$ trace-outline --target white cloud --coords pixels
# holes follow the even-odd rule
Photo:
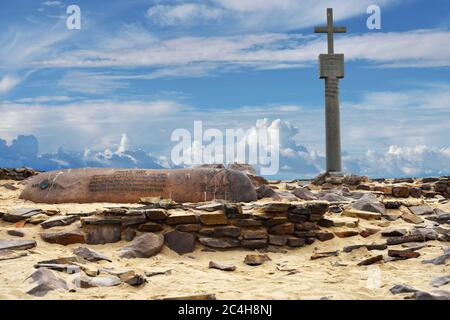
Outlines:
[[[62,2],[60,1],[45,1],[40,3],[42,4],[40,5],[51,7],[58,7],[62,5]]]
[[[349,0],[345,1],[333,0],[318,1],[314,0],[209,0],[197,5],[191,2],[184,2],[173,5],[157,5],[149,8],[147,16],[154,22],[161,25],[170,25],[176,27],[183,27],[192,25],[196,23],[213,22],[218,20],[225,25],[224,29],[228,30],[263,31],[281,31],[297,29],[311,26],[320,23],[324,24],[326,20],[326,8],[333,7],[336,21],[360,15],[365,15],[368,6],[373,4],[373,0]],[[385,8],[400,1],[398,0],[379,0],[377,4]]]
[[[0,94],[4,94],[8,92],[18,85],[20,83],[21,79],[15,76],[6,74],[0,80]]]
[[[163,76],[171,73],[169,68],[190,68],[206,66],[212,70],[234,71],[228,67],[240,68],[263,69],[296,68],[315,65],[319,54],[326,51],[326,42],[321,35],[275,34],[271,33],[216,37],[183,37],[159,40],[141,28],[137,28],[132,38],[122,33],[103,41],[100,47],[95,47],[88,50],[72,50],[70,55],[60,54],[50,60],[42,59],[36,61],[36,65],[42,67],[82,67],[86,68],[109,67],[148,67],[160,69]],[[372,33],[339,37],[336,41],[336,50],[345,53],[347,60],[366,60],[374,66],[397,67],[406,65],[419,67],[440,66],[450,66],[450,32],[438,30],[415,30],[406,32]]]
[[[71,101],[75,99],[75,97],[63,96],[40,96],[36,97],[28,98],[23,98],[15,100],[14,102],[17,103],[38,103],[67,102]]]
[[[200,4],[190,3],[184,3],[186,4],[172,5],[158,5],[150,7],[147,12],[147,16],[153,23],[161,25],[171,25],[188,24],[188,25],[206,22],[219,19],[225,14],[225,10],[218,8]]]
[[[90,94],[95,94],[99,95],[108,93],[119,89],[123,89],[128,87],[128,83],[122,79],[108,73],[96,72],[68,71],[57,83],[57,85],[71,92],[76,92]]]

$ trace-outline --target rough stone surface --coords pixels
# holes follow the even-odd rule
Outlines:
[[[269,234],[268,239],[269,244],[272,245],[278,246],[282,246],[286,245],[288,240],[286,235],[277,235]]]
[[[396,285],[389,289],[391,293],[395,295],[396,294],[409,293],[413,293],[418,291],[418,290],[408,285],[400,284],[398,285]]]
[[[365,266],[373,264],[383,260],[383,256],[382,255],[378,255],[364,260],[358,263],[358,266]]]
[[[164,244],[164,238],[161,234],[147,233],[137,237],[127,246],[118,250],[118,252],[120,257],[127,258],[148,258],[157,254],[161,251]]]
[[[241,242],[241,246],[246,249],[252,249],[250,250],[258,249],[262,249],[267,247],[268,243],[267,239],[256,239],[252,240],[242,240]]]
[[[209,264],[209,268],[212,268],[224,271],[234,271],[236,270],[236,266],[228,264],[221,263],[213,261],[210,261]]]
[[[200,229],[200,234],[210,237],[225,237],[238,238],[241,234],[241,228],[234,226],[219,226],[214,228],[210,227]]]
[[[354,202],[356,203],[353,203],[352,207],[357,210],[363,211],[376,212],[374,213],[384,214],[385,212],[385,206],[379,201],[373,198],[369,197],[364,197]]]
[[[394,197],[408,198],[409,196],[409,188],[406,186],[394,186],[392,189],[392,193]]]
[[[363,219],[368,220],[380,220],[381,218],[381,214],[379,213],[366,211],[362,211],[353,209],[346,209],[342,214],[342,215],[350,217],[354,217]]]
[[[287,239],[287,243],[289,247],[300,247],[304,246],[307,240],[307,239],[295,237],[288,237]]]
[[[295,229],[294,224],[290,223],[285,223],[283,224],[275,225],[269,229],[269,233],[277,235],[284,235],[291,234],[293,233]]]
[[[158,232],[163,230],[163,226],[161,224],[152,222],[149,222],[142,224],[138,227],[138,231],[143,232]]]
[[[95,262],[104,260],[107,261],[112,262],[112,260],[104,255],[86,247],[78,247],[73,250],[73,253],[78,256],[83,258],[84,259],[91,262]]]
[[[39,297],[43,297],[50,291],[56,290],[60,291],[64,291],[68,290],[67,284],[64,280],[59,278],[50,270],[46,268],[40,268],[34,272],[30,277],[33,282],[33,287],[27,291],[27,294]]]
[[[195,236],[190,233],[177,231],[175,230],[169,232],[164,235],[165,243],[168,247],[179,254],[183,254],[193,252],[195,249],[195,244],[196,240]]]
[[[37,244],[35,240],[0,240],[0,250],[25,250],[30,249],[36,247]]]
[[[223,211],[213,211],[215,212],[208,213],[204,213],[199,215],[199,219],[202,224],[207,225],[225,225],[229,222],[228,221]]]
[[[420,206],[413,206],[409,207],[409,209],[413,214],[418,215],[429,215],[434,213],[434,209],[431,207],[426,205],[422,205]]]
[[[309,190],[308,188],[303,187],[299,187],[294,190],[293,194],[297,197],[303,200],[316,200],[318,199],[316,195]]]
[[[19,230],[15,229],[9,229],[8,231],[7,229],[7,234],[12,236],[19,237],[24,237],[25,235],[25,233]]]
[[[187,224],[194,224],[198,223],[198,216],[192,213],[187,213],[180,211],[170,215],[166,220],[166,224],[170,225]]]
[[[257,266],[262,264],[266,262],[271,260],[267,255],[263,254],[250,254],[245,257],[244,263],[251,266]]]
[[[382,230],[381,235],[384,237],[399,237],[406,236],[407,234],[407,230],[405,229],[390,228]]]
[[[121,240],[121,220],[113,218],[97,219],[99,218],[86,218],[82,219],[82,223],[83,229],[86,234],[86,243],[91,244],[98,244],[113,243],[117,242]]]
[[[200,237],[199,240],[200,243],[206,246],[214,248],[223,249],[235,248],[240,246],[240,241],[239,241],[235,239],[222,238],[218,238]]]
[[[19,209],[14,209],[4,213],[3,217],[2,217],[4,221],[11,222],[17,222],[23,220],[25,220],[33,216],[38,214],[42,214],[44,212],[40,209],[32,208],[17,208]]]
[[[78,243],[85,243],[85,238],[84,234],[79,231],[74,230],[72,231],[49,232],[44,232],[40,234],[41,238],[45,241],[51,243],[53,243],[63,245],[68,245]]]
[[[41,228],[47,229],[58,226],[66,226],[71,224],[78,220],[80,218],[77,216],[74,215],[70,216],[59,216],[48,219],[40,224]]]
[[[79,278],[74,279],[75,284],[79,285],[80,288],[105,287],[110,287],[120,285],[122,281],[118,277],[112,276],[104,276],[90,277],[82,276]]]

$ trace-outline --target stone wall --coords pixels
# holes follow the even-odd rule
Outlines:
[[[337,186],[346,186],[352,189],[378,192],[383,195],[391,197],[404,198],[412,197],[417,198],[432,198],[439,196],[450,199],[450,177],[448,176],[425,178],[418,179],[410,178],[384,179],[376,179],[370,180],[366,177],[362,176],[329,176],[325,174],[319,176],[310,182],[315,185],[320,186],[322,190],[331,189],[335,188]]]
[[[299,204],[294,204],[283,202],[272,202],[258,206],[256,204],[246,205],[227,203],[178,204],[168,200],[148,201],[142,207],[134,208],[115,208],[88,214],[68,214],[79,216],[81,223],[81,232],[87,244],[100,244],[116,242],[122,240],[130,241],[137,235],[149,232],[154,233],[161,233],[165,238],[166,245],[178,253],[192,252],[196,244],[201,243],[205,248],[220,249],[228,249],[241,247],[248,249],[263,249],[268,248],[275,249],[283,246],[298,247],[312,243],[316,240],[326,241],[335,237],[332,233],[321,230],[317,223],[328,210],[329,206],[328,202],[320,201],[315,201]],[[50,232],[42,234],[44,240],[52,234]]]

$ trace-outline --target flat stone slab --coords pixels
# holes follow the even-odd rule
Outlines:
[[[47,229],[58,226],[66,226],[71,224],[78,220],[79,220],[79,216],[71,215],[73,216],[59,216],[51,218],[41,223],[40,224],[42,228]]]
[[[23,250],[30,249],[36,247],[37,244],[35,240],[0,240],[0,250]]]
[[[37,203],[88,203],[101,202],[124,203],[137,203],[143,197],[163,197],[179,203],[188,202],[203,202],[218,199],[229,200],[235,202],[245,202],[257,200],[255,188],[245,173],[235,170],[203,168],[162,170],[84,168],[53,171],[38,174],[27,181],[27,185],[20,196],[21,199],[30,200]]]
[[[44,212],[40,209],[32,208],[18,208],[9,211],[3,215],[3,220],[7,221],[8,222],[16,222],[27,219],[38,214],[40,214]]]

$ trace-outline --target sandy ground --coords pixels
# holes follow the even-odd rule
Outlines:
[[[165,247],[159,255],[146,259],[120,259],[115,251],[128,243],[122,241],[118,243],[102,245],[85,245],[113,259],[113,263],[104,261],[89,264],[94,267],[112,267],[120,269],[131,269],[137,272],[171,270],[171,274],[147,277],[148,283],[138,288],[123,284],[117,287],[78,289],[74,292],[50,292],[42,299],[158,299],[166,297],[182,296],[206,293],[215,294],[218,299],[319,299],[325,297],[331,299],[402,299],[409,294],[392,295],[388,290],[396,284],[407,284],[421,290],[433,290],[430,281],[435,277],[450,274],[449,264],[441,266],[422,264],[422,260],[434,258],[442,254],[442,248],[450,244],[436,241],[426,242],[430,246],[420,250],[421,258],[377,264],[370,266],[355,266],[366,257],[387,252],[359,249],[348,253],[340,252],[339,256],[314,260],[309,259],[314,252],[342,250],[345,246],[357,244],[380,243],[384,240],[377,234],[367,238],[359,236],[341,239],[336,237],[332,240],[325,242],[316,241],[313,245],[295,249],[287,249],[287,253],[267,253],[272,260],[260,266],[251,267],[243,263],[245,256],[252,251],[236,250],[221,252],[203,252],[199,246],[195,252],[181,256]],[[14,228],[13,224],[0,221],[0,239],[35,239],[39,245],[30,251],[27,256],[15,259],[0,261],[0,299],[39,299],[24,293],[31,288],[27,278],[34,270],[33,265],[39,261],[63,257],[72,256],[72,250],[80,245],[76,244],[67,246],[46,243],[39,238],[41,227],[28,224],[20,230],[26,234],[24,238],[12,237],[5,232],[9,229]],[[0,210],[23,207],[38,207],[44,209],[57,209],[63,212],[88,212],[101,208],[121,205],[104,203],[83,205],[77,204],[51,205],[36,204],[18,199],[22,187],[20,183],[9,181],[0,181]],[[207,268],[210,260],[237,266],[236,272],[228,272]],[[382,220],[382,226],[411,228],[413,226],[399,219],[393,223]],[[379,227],[380,221],[376,222],[361,220],[360,227]],[[8,183],[18,186],[19,190],[11,191],[1,186]],[[57,275],[69,280],[76,276],[58,272]],[[450,205],[440,205],[441,209],[450,211]],[[450,291],[450,283],[439,289]],[[332,231],[338,228],[328,228]]]

